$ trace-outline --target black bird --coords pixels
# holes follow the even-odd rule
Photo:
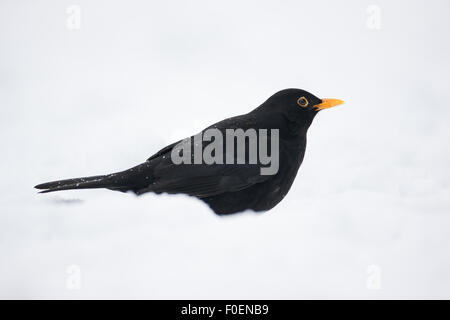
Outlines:
[[[289,191],[304,157],[307,138],[307,131],[317,113],[323,109],[332,107],[344,103],[336,99],[321,99],[306,91],[299,89],[286,89],[276,93],[254,110],[246,114],[223,120],[203,130],[215,128],[225,135],[226,129],[266,129],[270,130],[279,129],[279,163],[277,173],[270,175],[263,175],[260,170],[265,166],[260,163],[226,164],[215,163],[211,164],[175,164],[171,156],[174,151],[183,156],[184,151],[174,150],[180,146],[180,141],[167,146],[156,153],[143,163],[124,171],[111,174],[63,180],[40,184],[34,187],[45,190],[41,193],[73,189],[105,188],[124,192],[131,191],[138,195],[148,192],[173,194],[180,193],[197,197],[209,205],[216,214],[221,215],[236,213],[246,210],[263,211],[269,210],[279,203]],[[233,151],[224,149],[224,156],[231,152],[231,158],[236,160],[236,147]],[[246,139],[245,150],[249,152],[249,144]],[[202,150],[208,144],[202,143]],[[270,153],[276,151],[269,148]],[[186,141],[192,141],[189,137]]]

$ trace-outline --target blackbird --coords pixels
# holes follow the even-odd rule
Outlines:
[[[190,163],[186,161],[177,164],[173,157],[195,158],[189,143],[197,141],[194,136],[174,143],[165,147],[140,164],[127,170],[111,174],[62,180],[39,184],[34,188],[43,189],[42,193],[73,189],[105,188],[124,192],[131,191],[138,195],[148,192],[175,194],[180,193],[196,197],[207,203],[216,214],[223,215],[252,210],[256,212],[269,210],[279,203],[287,194],[293,182],[304,157],[307,138],[307,131],[317,113],[321,110],[344,103],[337,99],[321,99],[304,90],[298,89],[286,89],[276,93],[254,110],[246,114],[226,119],[214,124],[201,132],[206,133],[208,129],[213,129],[225,136],[230,129],[247,131],[254,130],[258,133],[265,129],[270,133],[269,145],[267,154],[278,154],[277,168],[268,174],[263,174],[262,168],[267,167],[267,162],[257,161],[249,162],[250,134],[244,141],[245,159],[238,159],[237,144],[231,148],[216,149],[210,154],[219,156],[221,149],[225,158],[236,161],[216,161],[212,163],[204,161]],[[208,139],[200,141],[201,151],[207,149]],[[270,142],[277,142],[274,147]]]

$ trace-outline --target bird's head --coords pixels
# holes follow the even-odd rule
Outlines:
[[[345,103],[341,100],[337,99],[321,99],[306,91],[301,89],[286,89],[278,92],[271,96],[259,109],[264,112],[272,113],[282,115],[284,119],[293,124],[306,131],[317,113],[321,110],[333,107]]]

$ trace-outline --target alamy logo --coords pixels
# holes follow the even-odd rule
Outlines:
[[[210,128],[192,137],[183,140],[172,149],[171,155],[171,159],[173,163],[178,165],[183,164],[255,164],[261,165],[260,172],[261,175],[274,175],[278,172],[279,166],[279,129],[261,129],[257,130],[251,128],[244,131],[243,129],[225,129],[225,138],[222,131],[216,128]],[[270,132],[270,141],[268,134]]]

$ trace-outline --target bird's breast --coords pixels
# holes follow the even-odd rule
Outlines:
[[[279,203],[288,193],[294,181],[305,154],[306,142],[306,138],[294,144],[292,142],[280,141],[279,158],[279,171],[271,179],[256,186],[257,189],[255,193],[255,203],[253,207],[254,211],[260,211],[269,210]]]

